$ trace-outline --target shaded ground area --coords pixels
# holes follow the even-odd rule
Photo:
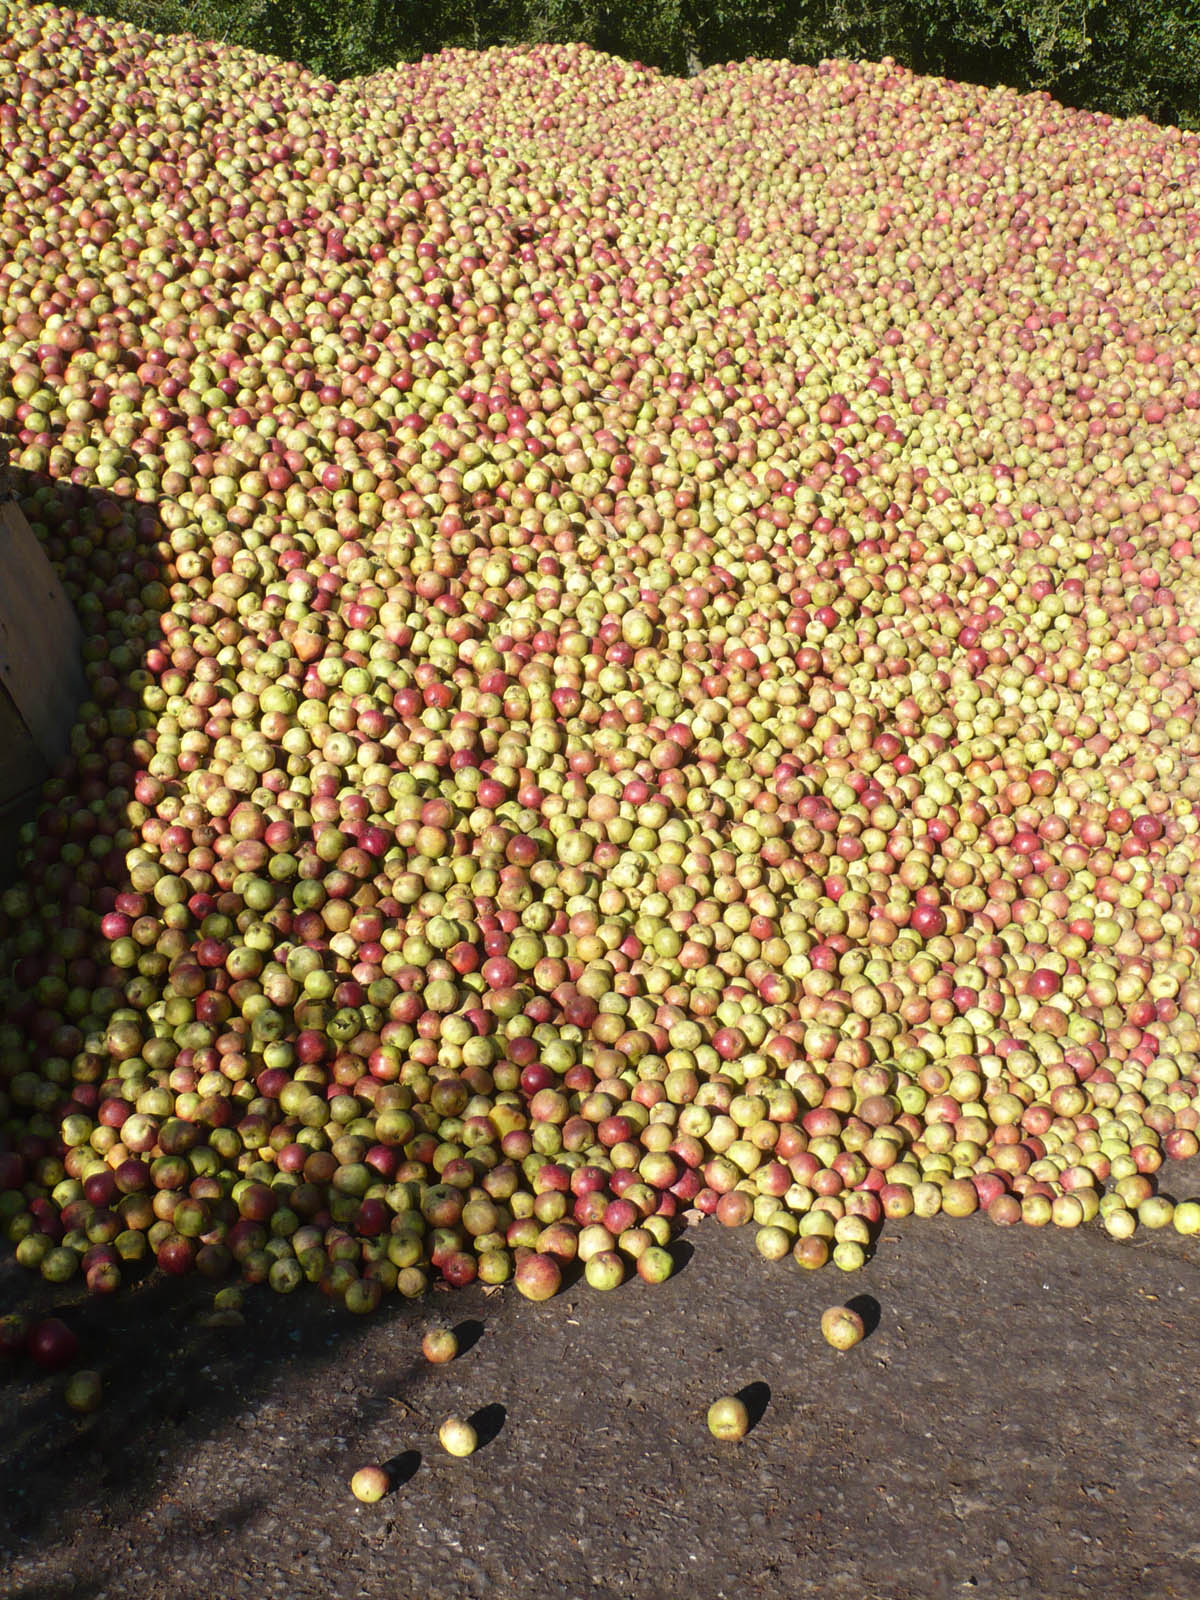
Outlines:
[[[33,1380],[27,1367],[0,1388],[0,1593],[8,1600],[187,1600],[191,1595],[536,1600],[800,1597],[924,1600],[1200,1596],[1200,1241],[1165,1232],[1117,1246],[1097,1230],[999,1229],[980,1218],[889,1224],[867,1269],[851,1276],[759,1261],[749,1228],[730,1233],[709,1222],[680,1242],[681,1271],[657,1290],[635,1280],[607,1295],[578,1284],[540,1307],[509,1291],[437,1293],[360,1322],[308,1291],[289,1300],[250,1290],[243,1326],[203,1328],[211,1288],[152,1280],[111,1302],[83,1301],[67,1314],[84,1335],[84,1363],[106,1372],[107,1402],[92,1418],[76,1419],[61,1403],[62,1377]],[[878,1304],[878,1326],[858,1350],[840,1355],[822,1342],[817,1321],[824,1306],[860,1296]],[[749,1384],[763,1415],[742,1444],[717,1444],[704,1427],[709,1401]],[[478,1416],[486,1443],[467,1461],[444,1454],[436,1427],[450,1413]],[[379,1506],[359,1506],[347,1489],[354,1468],[391,1459],[398,1486]],[[418,1346],[427,1326],[458,1325],[466,1350],[448,1367],[427,1365]],[[7,1261],[0,1274],[3,1303],[63,1304]],[[1196,1161],[1178,1191],[1200,1187]]]

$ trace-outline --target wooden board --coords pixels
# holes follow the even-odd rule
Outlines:
[[[68,749],[70,731],[85,689],[81,660],[81,634],[74,611],[50,563],[15,501],[0,502],[0,815],[7,821],[12,810],[37,787]]]

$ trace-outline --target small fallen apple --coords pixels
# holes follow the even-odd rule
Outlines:
[[[56,1371],[68,1365],[78,1353],[79,1343],[77,1335],[60,1318],[50,1317],[33,1324],[28,1333],[26,1342],[28,1353],[36,1364],[49,1371]]]
[[[736,1396],[723,1396],[712,1403],[707,1414],[707,1424],[710,1432],[717,1440],[741,1440],[749,1430],[749,1414],[745,1403]]]
[[[431,1364],[444,1364],[453,1360],[459,1354],[459,1341],[456,1333],[451,1328],[435,1328],[427,1331],[422,1340],[422,1353]]]
[[[669,1251],[657,1245],[649,1245],[637,1258],[636,1270],[643,1281],[652,1284],[661,1284],[671,1276],[674,1269],[674,1261]]]
[[[29,1330],[29,1319],[20,1313],[10,1313],[0,1317],[0,1358],[7,1357],[14,1360],[26,1353]]]
[[[517,1262],[514,1277],[517,1290],[524,1298],[536,1302],[546,1301],[554,1296],[562,1286],[562,1271],[551,1256],[532,1251]]]
[[[350,1481],[351,1491],[359,1501],[368,1504],[375,1504],[388,1493],[390,1486],[390,1479],[386,1468],[377,1464],[370,1464],[360,1468],[355,1472]]]
[[[862,1317],[848,1306],[833,1306],[824,1311],[821,1317],[821,1330],[825,1339],[833,1348],[843,1351],[853,1348],[865,1337],[865,1327]]]
[[[616,1250],[602,1250],[588,1260],[585,1269],[585,1278],[590,1287],[602,1291],[608,1291],[620,1286],[625,1278],[625,1262]]]
[[[444,1421],[439,1430],[439,1439],[443,1447],[450,1455],[461,1458],[472,1455],[478,1446],[478,1436],[475,1427],[469,1422],[453,1415]]]
[[[95,1411],[100,1405],[102,1396],[102,1381],[99,1373],[93,1370],[82,1370],[73,1374],[65,1386],[64,1397],[69,1408],[81,1414],[88,1414]]]

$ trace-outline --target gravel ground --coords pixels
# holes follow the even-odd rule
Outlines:
[[[70,1300],[67,1313],[84,1336],[83,1362],[105,1372],[106,1404],[87,1420],[65,1411],[61,1377],[33,1380],[25,1367],[0,1388],[0,1593],[7,1600],[189,1600],[190,1596],[361,1600],[679,1600],[804,1600],[985,1600],[1194,1600],[1200,1593],[1199,1241],[1166,1232],[1117,1246],[1093,1226],[1074,1232],[999,1229],[978,1218],[889,1224],[867,1269],[852,1276],[761,1262],[747,1231],[705,1224],[680,1242],[681,1271],[657,1290],[636,1280],[606,1295],[578,1283],[544,1306],[476,1287],[355,1320],[311,1291],[286,1300],[252,1290],[241,1327],[203,1327],[211,1288],[154,1278],[109,1302]],[[858,1350],[840,1355],[820,1339],[820,1310],[850,1298],[878,1323]],[[741,1390],[759,1421],[740,1445],[711,1440],[704,1413],[716,1395]],[[438,1446],[437,1425],[449,1414],[475,1415],[484,1442],[474,1458],[455,1461]],[[29,1280],[9,1260],[0,1271],[2,1303],[63,1307],[65,1294]],[[347,1487],[355,1467],[390,1460],[397,1486],[378,1506],[360,1506]],[[465,1346],[453,1364],[434,1368],[419,1353],[423,1330],[448,1321]],[[1200,1188],[1198,1162],[1177,1191]]]

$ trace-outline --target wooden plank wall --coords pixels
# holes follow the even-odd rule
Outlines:
[[[69,601],[51,565],[15,501],[0,501],[0,873],[11,850],[11,836],[35,805],[38,788],[68,748],[71,727],[85,691],[79,625]]]

